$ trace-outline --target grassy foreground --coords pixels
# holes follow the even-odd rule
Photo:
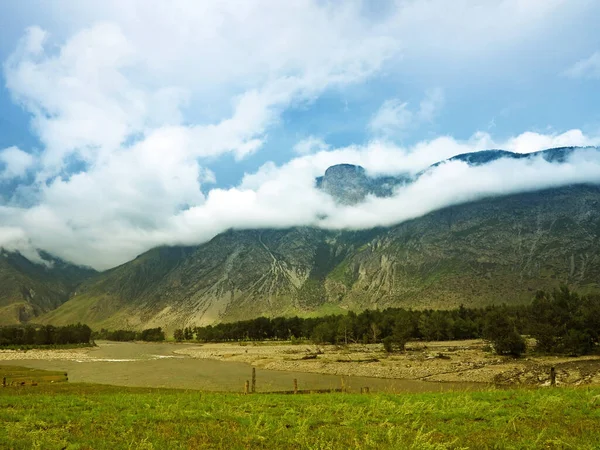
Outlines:
[[[600,388],[563,388],[532,390],[492,390],[483,392],[397,395],[385,394],[243,395],[62,383],[0,388],[0,448],[93,449],[266,448],[311,448],[315,449],[352,448],[394,449],[499,448],[600,448]]]

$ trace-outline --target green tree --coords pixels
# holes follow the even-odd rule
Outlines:
[[[419,320],[419,331],[426,340],[435,341],[439,341],[449,339],[452,337],[451,328],[452,330],[452,324],[446,312],[440,311],[430,311],[422,313],[422,314]]]
[[[500,309],[496,309],[491,311],[486,315],[485,319],[483,332],[484,338],[490,341],[496,353],[500,355],[505,355],[520,356],[526,351],[526,343],[522,336],[518,333],[513,320],[507,315],[507,311]]]
[[[331,343],[335,343],[335,334],[334,330],[331,325],[326,322],[322,322],[315,326],[311,335],[311,340],[316,344]]]
[[[353,313],[349,313],[345,316],[343,316],[339,319],[338,323],[336,339],[338,343],[343,343],[346,345],[354,339],[354,324],[356,315]]]
[[[404,352],[406,344],[410,339],[414,333],[414,326],[411,320],[409,313],[402,311],[397,317],[393,326],[392,333],[392,340],[394,348],[397,351]]]
[[[185,337],[184,334],[184,330],[180,329],[176,329],[174,332],[174,339],[178,342],[179,342],[183,341]]]

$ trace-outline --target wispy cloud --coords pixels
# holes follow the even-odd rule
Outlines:
[[[409,110],[409,104],[398,99],[387,99],[381,106],[371,119],[369,125],[370,131],[374,134],[387,137],[393,136],[404,131],[413,123],[414,113]]]
[[[426,91],[424,99],[420,103],[418,113],[417,111],[417,116],[420,121],[428,122],[432,122],[441,110],[443,107],[445,100],[444,90],[438,87]]]
[[[293,148],[294,152],[301,155],[305,155],[327,150],[331,147],[321,138],[313,136],[310,136],[304,139],[303,139],[296,144]]]
[[[411,110],[409,103],[396,98],[386,100],[370,120],[369,127],[370,131],[375,135],[390,138],[396,137],[405,133],[411,128],[415,128],[425,123],[431,123],[442,109],[445,99],[443,90],[439,87],[433,89],[427,90],[417,109]]]
[[[600,52],[594,52],[592,55],[577,62],[563,72],[563,75],[575,79],[600,79]]]

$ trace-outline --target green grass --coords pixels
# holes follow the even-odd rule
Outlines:
[[[31,385],[32,383],[43,384],[50,383],[65,382],[68,380],[66,372],[56,371],[50,371],[14,366],[0,366],[0,381],[5,382],[9,387],[12,383],[19,384],[24,383],[27,385]]]
[[[485,392],[393,395],[389,394],[263,395],[245,395],[62,383],[33,386],[0,388],[0,449],[119,449],[123,448],[150,449],[220,448],[227,449],[263,448],[268,449],[284,448],[341,449],[352,448],[393,449],[500,448],[566,448],[595,449],[600,441],[600,388],[520,390],[490,390]]]

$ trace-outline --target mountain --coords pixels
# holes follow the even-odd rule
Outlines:
[[[156,248],[123,265],[93,277],[82,283],[69,301],[42,317],[45,322],[59,324],[83,321],[97,328],[138,328],[160,326],[170,329],[186,326],[245,319],[262,315],[309,315],[394,306],[418,308],[443,308],[529,302],[537,289],[551,289],[565,282],[583,292],[600,292],[600,185],[578,185],[485,199],[442,209],[396,226],[362,231],[334,231],[310,228],[271,230],[228,231],[199,246]],[[390,195],[394,187],[411,181],[406,177],[371,178],[359,166],[341,165],[332,167],[315,183],[342,203],[353,203],[368,195]],[[551,161],[564,159],[573,149],[553,149],[533,155],[519,155],[498,150],[454,157],[475,166],[503,158],[544,158]]]
[[[97,273],[92,269],[77,266],[67,263],[44,252],[39,253],[45,263],[34,263],[18,253],[0,250],[0,325],[10,325],[36,319],[39,315],[56,308],[68,300],[75,287],[85,279]]]
[[[574,151],[587,149],[597,151],[596,147],[561,147],[529,153],[518,153],[502,150],[486,150],[458,155],[448,159],[434,164],[414,176],[407,173],[400,176],[383,176],[375,177],[369,176],[363,167],[350,164],[340,164],[329,167],[323,176],[316,179],[316,187],[331,195],[339,204],[348,205],[357,204],[364,200],[367,195],[372,195],[378,197],[388,197],[392,195],[397,187],[405,186],[413,182],[425,173],[446,162],[461,161],[473,166],[480,166],[504,159],[514,159],[518,160],[525,159],[532,160],[536,158],[541,158],[548,162],[564,162]]]
[[[122,265],[102,273],[69,264],[42,252],[45,264],[35,264],[19,254],[0,250],[0,325],[30,321],[61,325],[82,321],[96,328],[143,328],[153,326],[172,328],[251,318],[261,315],[311,315],[394,306],[418,308],[450,308],[463,304],[468,306],[528,302],[536,289],[550,289],[566,282],[583,292],[600,292],[600,185],[578,185],[485,199],[450,207],[392,227],[358,231],[335,231],[301,227],[281,230],[266,229],[225,232],[199,246],[155,248]],[[388,197],[398,187],[412,182],[422,174],[393,177],[372,177],[360,166],[344,164],[331,167],[314,183],[342,204],[355,204],[369,195]],[[524,155],[496,149],[451,157],[471,165],[484,165],[503,158],[543,158],[549,161],[564,161],[576,148],[568,147]]]

